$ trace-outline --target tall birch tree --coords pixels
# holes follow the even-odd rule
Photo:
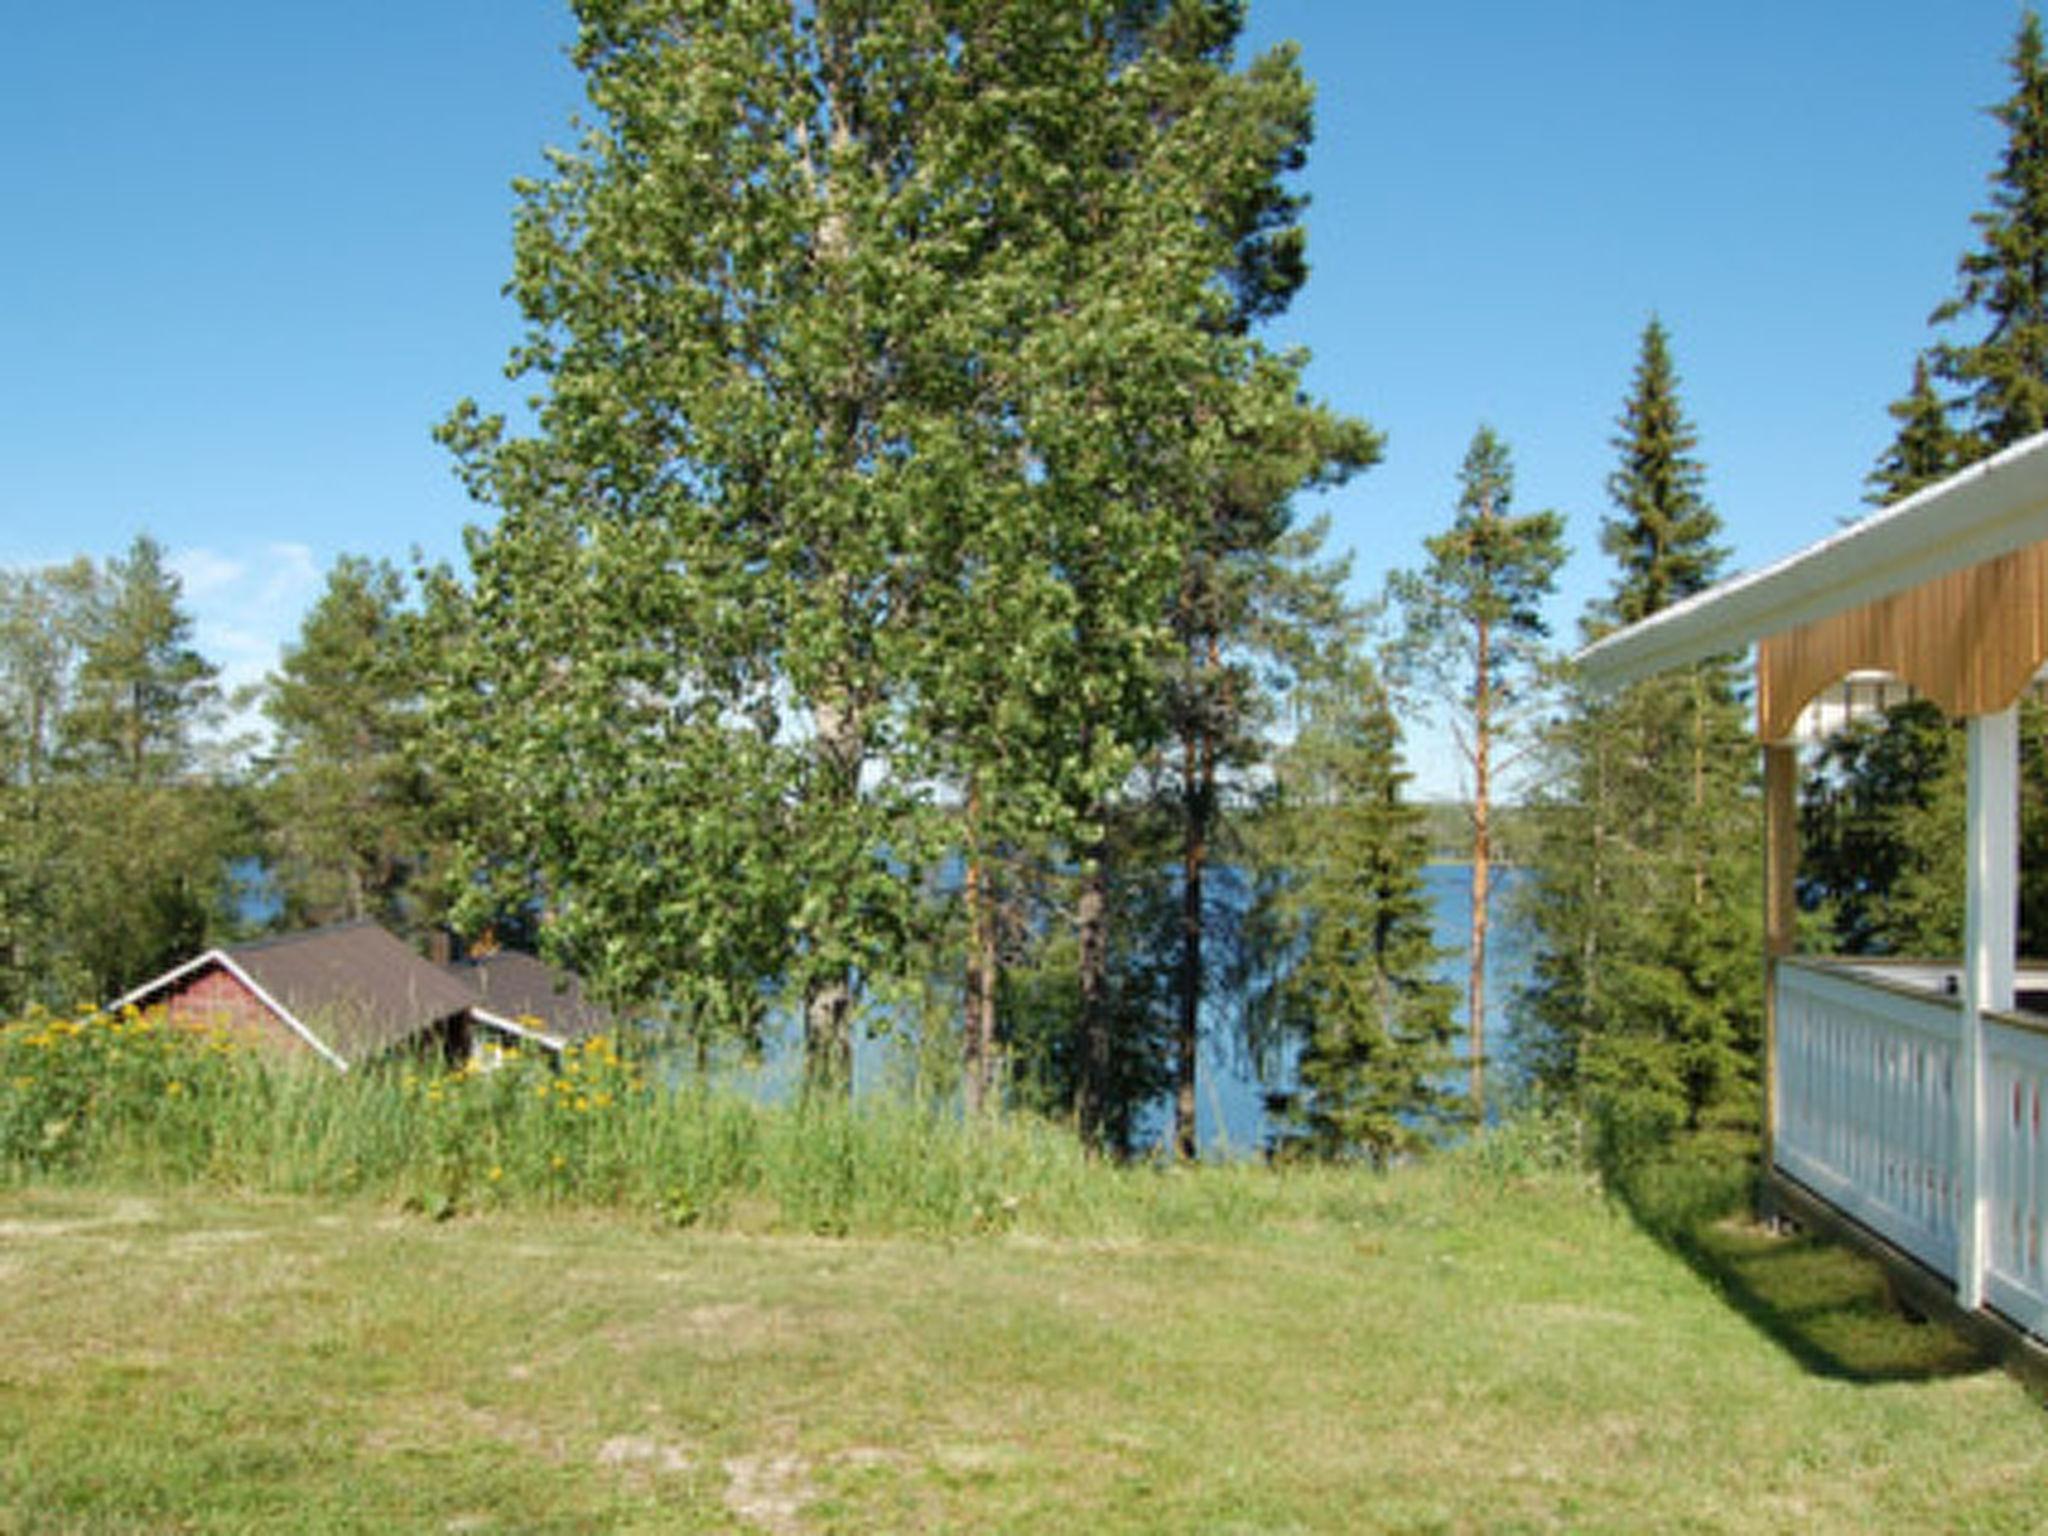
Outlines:
[[[521,193],[513,287],[530,327],[513,367],[539,387],[531,433],[463,404],[442,428],[473,493],[501,515],[468,538],[473,580],[440,586],[458,648],[435,706],[438,762],[492,836],[472,862],[532,886],[556,943],[626,992],[664,990],[682,1012],[737,1019],[782,996],[803,1016],[808,1082],[834,1091],[848,1083],[856,1005],[899,965],[922,914],[915,874],[943,856],[955,818],[935,786],[965,788],[978,849],[1029,823],[1062,838],[1090,868],[1100,806],[1133,767],[1145,736],[1134,714],[1187,541],[1184,493],[1254,352],[1223,323],[1233,233],[1215,217],[1220,179],[1268,174],[1241,153],[1227,94],[1188,88],[1210,64],[1161,45],[1168,28],[1212,8],[1191,4],[581,0],[575,60],[587,79],[594,126]]]

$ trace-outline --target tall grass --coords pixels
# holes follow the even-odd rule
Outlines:
[[[581,1208],[638,1211],[671,1224],[826,1234],[1147,1234],[1227,1230],[1288,1207],[1321,1176],[1312,1170],[1206,1169],[1196,1176],[1106,1165],[1085,1155],[1070,1128],[1025,1115],[966,1120],[953,1108],[878,1101],[766,1105],[690,1081],[674,1085],[604,1036],[582,1043],[558,1061],[534,1054],[483,1072],[399,1064],[346,1075],[273,1067],[223,1037],[133,1012],[0,1025],[0,1181],[123,1183],[372,1198],[438,1217],[494,1209]]]

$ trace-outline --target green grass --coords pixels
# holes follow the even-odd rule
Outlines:
[[[134,1014],[0,1024],[0,1184],[72,1182],[379,1198],[438,1217],[492,1210],[598,1208],[644,1213],[674,1225],[844,1233],[982,1234],[1029,1222],[1042,1229],[1096,1230],[1101,1186],[1070,1130],[1025,1117],[966,1124],[955,1109],[896,1103],[775,1107],[664,1080],[657,1064],[620,1054],[603,1038],[572,1048],[560,1063],[534,1058],[489,1073],[449,1072],[398,1063],[341,1077],[324,1070],[277,1070],[211,1036]]]
[[[533,1063],[488,1076],[274,1074],[204,1036],[105,1017],[0,1028],[0,1531],[1155,1531],[2040,1529],[2048,1526],[2048,1424],[2026,1396],[1945,1333],[1897,1317],[1875,1272],[1847,1254],[1741,1220],[1750,1172],[1738,1149],[1705,1143],[1631,1172],[1608,1196],[1576,1168],[1576,1137],[1539,1120],[1506,1127],[1436,1163],[1383,1175],[1327,1167],[1116,1168],[1085,1159],[1067,1130],[1022,1118],[981,1125],[906,1104],[781,1110],[667,1087],[600,1042],[556,1072]]]
[[[1850,1260],[1719,1222],[1698,1178],[1646,1223],[1571,1173],[1527,1172],[1482,1154],[1392,1174],[1218,1170],[1180,1176],[1096,1169],[1096,1236],[1031,1231],[954,1239],[680,1231],[632,1214],[502,1209],[437,1224],[378,1201],[36,1184],[0,1194],[0,1531],[738,1531],[2035,1530],[2048,1523],[2048,1421],[2018,1388],[1921,1328],[1861,1310]],[[1700,1230],[1727,1235],[1720,1257],[1686,1249]]]

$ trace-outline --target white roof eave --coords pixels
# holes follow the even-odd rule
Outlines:
[[[1710,657],[1740,652],[1757,640],[1869,603],[2048,539],[2048,432],[2020,443],[1763,569],[1730,579],[1589,645],[1575,658],[1583,679],[1597,689],[1613,689]]]

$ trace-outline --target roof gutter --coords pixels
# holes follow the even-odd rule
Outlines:
[[[522,1025],[514,1020],[479,1006],[472,1005],[469,1010],[475,1019],[491,1027],[520,1038],[540,1044],[559,1055],[566,1049],[566,1038],[562,1038]]]
[[[1793,629],[2048,540],[2048,432],[2013,446],[1764,569],[1728,580],[1585,647],[1575,659],[1582,680],[1607,692],[1693,662],[1741,651],[1759,638]]]

